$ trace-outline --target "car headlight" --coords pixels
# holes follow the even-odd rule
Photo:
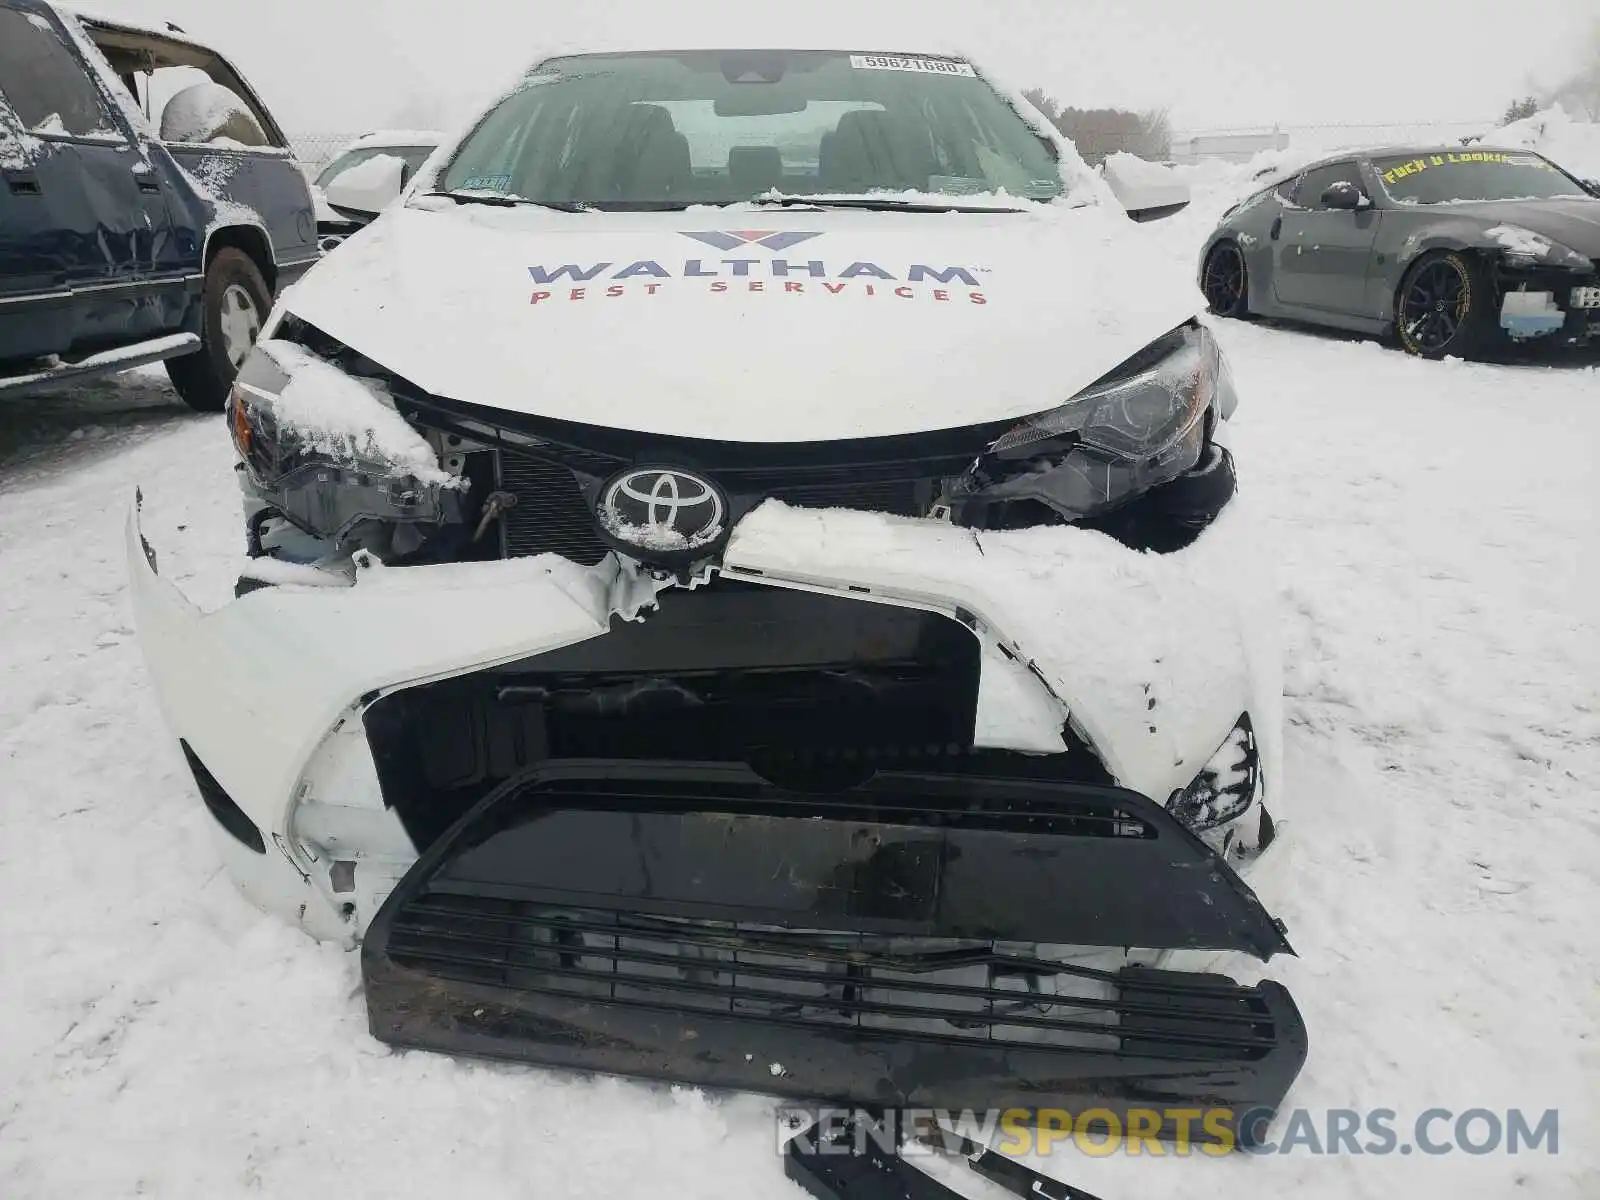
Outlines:
[[[1542,235],[1518,226],[1501,224],[1489,230],[1487,236],[1501,246],[1500,259],[1504,267],[1515,270],[1530,270],[1543,267],[1549,267],[1580,272],[1592,270],[1595,265],[1591,259]]]
[[[1236,404],[1230,373],[1215,338],[1204,327],[1190,323],[1171,332],[1062,405],[1028,417],[994,440],[953,495],[961,523],[977,523],[966,516],[995,502],[1037,501],[1069,521],[1092,516],[1178,477],[1199,463],[1205,442],[1208,411],[1225,420]]]
[[[1259,757],[1253,728],[1248,714],[1243,714],[1225,740],[1187,787],[1174,792],[1166,804],[1167,810],[1195,832],[1213,830],[1237,820],[1248,812],[1258,796],[1260,777]]]
[[[1222,367],[1221,353],[1212,335],[1201,326],[1185,326],[1155,342],[1116,371],[1057,408],[1028,417],[993,443],[990,453],[1004,460],[1036,457],[1047,443],[1069,435],[1118,459],[1137,460],[1159,458],[1195,429],[1215,394]]]
[[[462,522],[466,481],[445,474],[429,444],[359,381],[297,346],[279,347],[296,358],[287,368],[265,348],[258,347],[246,361],[228,399],[227,416],[230,435],[251,482],[250,490],[280,515],[309,534],[338,541],[365,521],[430,525]],[[292,382],[310,368],[329,393],[298,394],[285,402]]]

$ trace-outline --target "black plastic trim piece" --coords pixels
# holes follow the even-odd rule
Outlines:
[[[180,746],[194,778],[202,799],[212,816],[222,828],[243,845],[259,854],[266,854],[265,841],[260,830],[231,798],[194,752],[186,740],[180,740]]]
[[[1229,1107],[1237,1115],[1275,1111],[1306,1059],[1306,1032],[1291,997],[1275,982],[1244,987],[1223,976],[1131,968],[1103,972],[1050,956],[1051,946],[1230,949],[1265,958],[1290,950],[1281,929],[1220,857],[1151,800],[1119,788],[956,774],[882,773],[857,788],[817,794],[786,792],[726,763],[551,762],[495,790],[424,855],[391,894],[367,932],[361,957],[371,1033],[389,1044],[839,1103],[970,1109]]]

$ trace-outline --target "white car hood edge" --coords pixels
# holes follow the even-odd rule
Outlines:
[[[1044,410],[1064,401],[1148,343],[1194,315],[1203,304],[1186,268],[1160,252],[1143,228],[1118,211],[1041,205],[1022,213],[952,214],[701,209],[653,214],[579,213],[463,206],[426,200],[393,207],[285,292],[280,306],[435,396],[507,411],[665,436],[761,443],[878,437],[988,423]]]

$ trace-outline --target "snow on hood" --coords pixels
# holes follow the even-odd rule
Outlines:
[[[1486,231],[1487,236],[1512,249],[1543,255],[1553,242],[1588,258],[1600,257],[1600,200],[1584,198],[1569,199],[1521,200],[1458,204],[1452,207],[1453,212],[1471,215],[1495,224]]]
[[[956,427],[1022,416],[1057,405],[1157,337],[1196,314],[1202,303],[1185,267],[1118,210],[1033,204],[1024,213],[938,214],[702,208],[677,213],[609,214],[497,209],[426,200],[389,210],[285,294],[283,307],[435,395],[511,411],[664,435],[751,442],[845,439]]]

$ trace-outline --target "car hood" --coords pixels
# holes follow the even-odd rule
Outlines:
[[[282,307],[438,397],[556,419],[671,436],[747,442],[784,442],[872,437],[981,424],[1038,412],[1064,401],[1152,340],[1194,315],[1203,303],[1183,264],[1121,212],[1094,207],[972,214],[700,209],[651,214],[567,213],[422,201],[390,209],[284,294]]]
[[[1458,211],[1497,226],[1513,226],[1527,229],[1588,257],[1600,257],[1600,200],[1573,199],[1569,200],[1531,200],[1459,205]]]

